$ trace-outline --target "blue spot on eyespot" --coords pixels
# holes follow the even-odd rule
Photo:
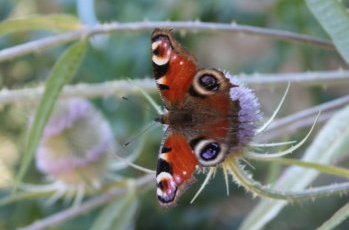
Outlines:
[[[215,159],[218,155],[221,150],[221,149],[218,143],[217,142],[213,142],[208,144],[201,150],[200,154],[201,158],[207,161],[210,161]]]

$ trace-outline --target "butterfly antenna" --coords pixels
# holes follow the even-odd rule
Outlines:
[[[135,141],[142,135],[149,131],[149,130],[153,128],[156,123],[153,121],[146,126],[139,132],[135,135],[128,141],[123,144],[122,145],[121,151],[125,150],[129,145]],[[131,166],[133,168],[143,172],[150,173],[155,173],[155,171],[146,168],[135,164],[130,161],[130,159],[126,159],[119,155],[118,153],[114,152],[114,156],[115,156],[122,161],[127,165]],[[117,168],[118,167],[114,168],[117,169]]]
[[[284,102],[288,93],[290,87],[290,83],[289,81],[287,87],[279,104],[275,110],[272,115],[268,120],[268,121],[263,124],[265,125],[262,125],[258,130],[257,128],[256,135],[257,135],[261,133],[266,130],[271,123],[274,119],[280,110],[282,105],[283,105]]]
[[[158,114],[162,114],[163,112],[161,108],[149,94],[140,87],[139,88],[136,84],[136,86],[141,93],[152,106],[157,113]],[[129,81],[131,81],[130,79]]]
[[[156,123],[157,122],[153,121],[152,122],[148,124],[145,128],[136,134],[128,141],[122,144],[122,145],[124,148],[131,144],[132,143],[136,140],[141,136],[143,135],[154,127]]]
[[[190,202],[192,204],[199,195],[201,193],[208,183],[213,174],[214,174],[216,170],[217,169],[213,167],[211,168],[210,168],[208,173],[203,183],[199,189]]]
[[[155,171],[141,166],[133,163],[130,161],[124,158],[116,153],[114,153],[115,156],[126,164],[133,168],[142,172],[148,173],[155,174]]]
[[[128,102],[134,105],[134,106],[143,108],[143,109],[148,111],[149,112],[153,113],[154,111],[150,109],[143,104],[138,103],[134,101],[127,97],[123,96],[120,98],[123,99],[123,100]]]
[[[136,148],[133,149],[131,153],[124,157],[127,161],[132,162],[133,162],[138,158],[141,153],[142,150],[144,146],[144,139],[141,139],[141,140],[137,142]],[[113,162],[111,165],[112,170],[120,170],[128,166],[126,162],[125,164],[125,161],[119,161],[117,162]],[[127,148],[125,147],[122,149],[124,150]]]

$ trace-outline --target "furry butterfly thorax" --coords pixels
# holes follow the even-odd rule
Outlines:
[[[165,125],[165,131],[160,150],[156,173],[157,195],[159,203],[164,206],[170,206],[176,203],[177,199],[184,190],[195,181],[194,173],[197,167],[216,167],[230,154],[241,154],[243,148],[248,144],[255,133],[256,123],[260,120],[259,103],[254,93],[246,87],[235,77],[226,72],[213,68],[199,68],[196,61],[174,38],[170,30],[166,29],[155,29],[151,36],[152,63],[155,80],[167,112],[154,120]]]

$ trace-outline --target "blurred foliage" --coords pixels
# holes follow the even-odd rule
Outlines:
[[[118,0],[105,0],[95,2],[96,15],[100,22],[131,22],[147,20],[155,21],[176,20],[198,20],[210,22],[238,23],[285,30],[312,35],[322,38],[328,37],[310,12],[303,0],[251,0],[181,1],[169,0],[160,1],[150,0],[124,1]],[[301,45],[232,34],[215,35],[202,33],[188,33],[180,38],[184,46],[195,55],[202,66],[215,66],[236,73],[244,72],[248,73],[261,72],[270,73],[336,69],[347,66],[336,52]],[[141,229],[236,229],[258,201],[254,199],[241,188],[231,185],[230,196],[226,197],[223,175],[219,172],[192,206],[189,202],[201,184],[197,182],[182,198],[178,207],[171,209],[161,209],[157,203],[154,188],[140,197],[137,209],[133,214],[134,228]],[[118,79],[149,78],[152,74],[150,56],[150,32],[112,33],[103,40],[92,42],[72,83],[85,82],[92,83]],[[94,99],[93,103],[99,107],[109,121],[113,129],[117,142],[121,144],[131,139],[147,123],[156,115],[155,111],[150,114],[144,107],[152,109],[142,96],[132,95],[119,95],[116,91],[116,96]],[[25,152],[24,147],[28,116],[32,113],[32,104],[0,106],[0,148],[1,170],[0,175],[9,175],[10,178],[0,176],[0,180],[8,180],[15,174],[17,157]],[[68,46],[58,47],[0,63],[0,88],[14,89],[35,86],[45,81],[56,61]],[[331,197],[312,202],[287,206],[276,219],[268,224],[264,229],[313,229],[319,226],[347,201],[347,197]],[[19,202],[0,208],[0,229],[12,229],[30,224],[36,220],[46,217],[69,206],[60,201],[54,205],[47,206],[39,199]],[[71,14],[76,16],[76,2],[67,0],[54,1],[50,0],[0,0],[0,20],[26,16],[34,14]],[[348,93],[347,86],[338,86],[334,88],[323,89],[319,87],[292,89],[282,113],[289,114]],[[145,139],[146,144],[137,163],[154,170],[162,134],[161,127],[158,128],[140,137]],[[16,33],[0,37],[0,49],[23,43],[53,34],[47,31]],[[86,229],[92,226],[98,215],[103,212],[103,207],[53,229]],[[278,89],[271,90],[257,90],[264,111],[268,116],[281,97]],[[256,163],[254,173],[259,181],[267,181],[273,168],[269,165]],[[33,168],[26,174],[26,180],[36,184],[44,181],[44,177]],[[332,183],[332,178],[321,177],[314,184]],[[132,143],[120,153],[127,156],[136,144]],[[119,208],[118,204],[110,204],[107,208],[114,210]],[[122,101],[121,96],[128,96],[133,103]],[[345,221],[338,229],[346,229],[349,221]],[[345,158],[341,165],[347,166],[349,161]],[[132,170],[128,170],[131,175],[140,175]],[[199,181],[203,181],[203,175],[198,175]],[[9,195],[4,188],[2,195]],[[155,98],[159,101],[159,95],[151,95]],[[296,153],[302,156],[302,150]],[[292,139],[299,139],[300,134]]]

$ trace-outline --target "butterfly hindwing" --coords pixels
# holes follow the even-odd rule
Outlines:
[[[196,158],[186,140],[184,136],[180,134],[172,133],[170,129],[166,135],[160,150],[156,173],[157,189],[157,195],[159,203],[164,206],[170,206],[175,204],[176,198],[191,184],[196,180],[193,176],[195,169],[198,163]]]

